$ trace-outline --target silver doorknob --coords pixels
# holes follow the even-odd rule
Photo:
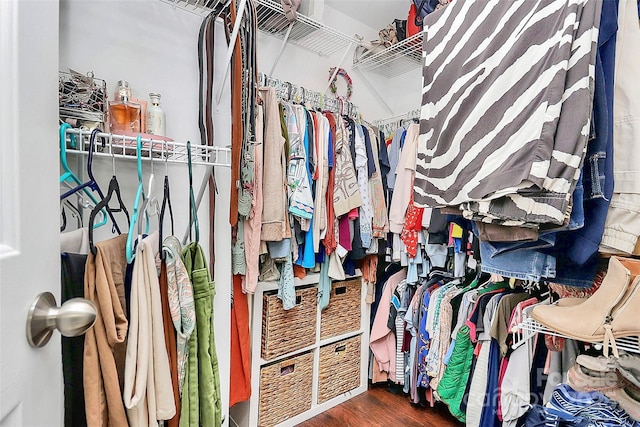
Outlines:
[[[28,315],[26,333],[29,344],[33,347],[42,347],[47,344],[53,333],[53,329],[58,329],[63,336],[72,337],[82,335],[94,325],[97,313],[96,307],[93,302],[83,298],[74,298],[67,301],[58,309],[54,295],[49,292],[45,292],[38,295],[32,304]]]

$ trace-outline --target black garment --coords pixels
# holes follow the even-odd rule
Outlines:
[[[380,131],[379,138],[379,146],[378,157],[380,169],[385,197],[385,202],[388,204],[390,200],[389,192],[388,190],[387,175],[391,169],[384,134]]]
[[[84,335],[76,337],[61,337],[64,386],[64,427],[82,427],[87,425],[86,420],[83,379],[83,365]],[[66,253],[61,253],[61,303],[76,297],[84,297],[84,277],[87,255]]]
[[[448,238],[448,221],[447,215],[443,215],[440,211],[440,209],[433,209],[432,211],[430,223],[429,227],[429,231],[428,244],[447,244],[449,239]]]

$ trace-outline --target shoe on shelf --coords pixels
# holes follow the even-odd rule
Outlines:
[[[640,422],[640,402],[634,399],[627,393],[625,389],[619,388],[620,389],[608,390],[603,392],[604,395],[613,400],[617,402],[620,406],[631,418],[637,422]]]
[[[608,356],[610,344],[615,357],[620,356],[614,339],[629,336],[640,336],[640,317],[637,313],[640,308],[640,260],[617,257],[611,257],[607,273],[599,289],[582,303],[573,306],[541,305],[534,307],[531,313],[532,318],[541,324],[561,334],[571,338],[587,342],[603,342],[605,356]]]
[[[588,371],[579,364],[575,364],[567,373],[567,382],[575,391],[584,392],[598,391],[602,392],[621,388],[626,385],[626,380],[621,380],[615,371],[602,372],[594,371]]]
[[[614,426],[637,427],[638,423],[623,409],[616,402],[599,392],[583,392],[577,391],[566,384],[560,384],[553,390],[550,401],[545,406],[547,414],[548,425],[556,426],[558,420],[567,422],[572,426],[580,425],[613,427]],[[584,420],[588,420],[588,424],[584,424]]]
[[[628,353],[621,353],[618,358],[612,357],[603,357],[605,356],[594,357],[586,355],[579,355],[576,360],[576,363],[589,370],[603,372],[615,371],[620,376],[640,390],[640,355]]]

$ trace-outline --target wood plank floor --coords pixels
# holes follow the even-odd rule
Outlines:
[[[446,406],[440,403],[433,408],[424,408],[411,405],[407,396],[390,392],[386,387],[375,386],[366,392],[347,401],[299,425],[301,427],[384,427],[391,426],[414,427],[459,427],[463,425],[450,415]]]

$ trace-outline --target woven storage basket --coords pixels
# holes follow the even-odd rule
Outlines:
[[[361,292],[362,282],[360,278],[332,283],[332,287],[328,306],[321,313],[321,329],[320,336],[321,340],[359,330],[361,325]]]
[[[289,310],[284,310],[281,301],[276,294],[264,294],[263,299],[262,340],[261,354],[263,359],[268,360],[314,344],[316,340],[317,300],[317,287],[310,287],[296,290],[296,306]]]
[[[292,358],[261,368],[260,373],[259,412],[258,425],[262,427],[271,427],[310,409],[312,404],[313,352],[308,352]]]
[[[360,335],[352,338],[340,341],[321,347],[320,352],[318,395],[317,399],[319,404],[356,388],[360,385],[360,368],[361,340]]]

